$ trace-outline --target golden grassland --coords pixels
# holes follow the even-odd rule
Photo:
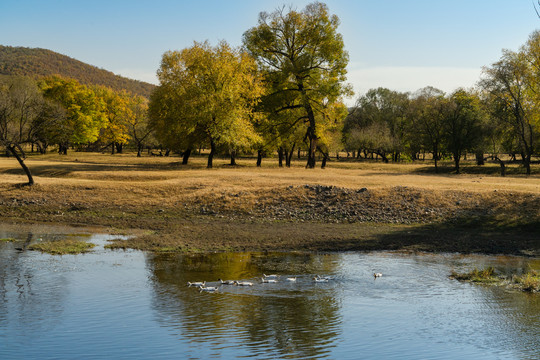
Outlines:
[[[36,186],[21,186],[27,180],[13,158],[0,158],[0,208],[3,222],[39,222],[82,225],[100,225],[111,231],[138,234],[132,240],[116,242],[113,246],[160,251],[295,250],[376,250],[387,249],[530,254],[539,254],[540,196],[540,172],[536,164],[531,177],[525,177],[518,164],[508,166],[506,178],[498,176],[498,165],[491,164],[481,167],[464,164],[461,176],[450,173],[451,163],[443,163],[441,174],[435,174],[431,162],[388,164],[373,162],[332,161],[323,169],[304,169],[305,160],[294,161],[291,168],[279,168],[276,159],[265,159],[258,169],[253,158],[238,159],[235,167],[228,166],[228,159],[215,159],[213,169],[206,169],[206,157],[192,157],[188,166],[181,166],[179,157],[135,157],[133,153],[112,155],[73,152],[65,157],[54,154],[30,156],[26,161],[35,177]]]

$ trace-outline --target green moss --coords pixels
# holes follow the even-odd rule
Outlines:
[[[84,253],[89,251],[96,245],[85,241],[81,241],[70,239],[56,241],[46,242],[34,244],[29,247],[30,250],[35,250],[55,255],[76,254]]]
[[[0,242],[12,242],[17,240],[13,238],[0,238]]]

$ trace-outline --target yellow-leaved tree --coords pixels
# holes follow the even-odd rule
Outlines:
[[[214,155],[219,147],[226,148],[233,154],[238,150],[249,148],[260,139],[254,128],[254,122],[259,115],[254,110],[263,91],[262,83],[255,60],[246,53],[234,48],[223,41],[213,48],[208,42],[201,43],[195,42],[193,46],[179,51],[169,51],[164,54],[158,74],[160,84],[151,97],[149,109],[151,127],[155,130],[156,137],[165,145],[173,148],[183,146],[187,152],[197,145],[210,147],[210,152],[207,164],[208,169],[212,167]]]

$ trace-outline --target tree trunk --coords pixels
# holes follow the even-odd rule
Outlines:
[[[438,147],[435,143],[435,145],[433,145],[433,154],[435,170],[435,173],[438,173],[438,162],[437,164],[438,158]]]
[[[387,158],[385,153],[382,151],[378,150],[377,152],[376,150],[376,154],[381,157],[384,163],[389,163],[389,162],[388,158]]]
[[[260,148],[257,153],[257,161],[256,165],[257,167],[261,167],[262,161],[262,154],[263,152]]]
[[[295,144],[293,144],[293,145],[290,152],[288,157],[286,153],[286,167],[290,168],[295,146]]]
[[[17,152],[15,146],[8,146],[7,148],[13,155],[17,160],[25,173],[28,179],[28,185],[33,185],[34,183],[33,177],[29,169],[24,162],[24,160]]]
[[[111,145],[111,154],[114,155],[115,153],[115,145],[114,141]]]
[[[232,150],[230,153],[230,164],[231,166],[235,166],[237,165],[236,162],[236,150]]]
[[[123,144],[121,143],[115,143],[116,147],[116,150],[118,154],[124,153],[123,152]]]
[[[321,164],[321,169],[325,169],[328,158],[329,158],[328,153],[327,153],[323,151],[320,148],[318,149],[323,156],[323,158]]]
[[[182,165],[187,165],[188,163],[189,158],[191,154],[192,150],[193,149],[189,148],[185,150],[183,154]]]
[[[138,150],[137,153],[137,157],[141,157],[142,156],[141,152],[142,154],[142,150],[143,146],[140,144],[138,144],[137,149]]]
[[[279,147],[278,150],[278,161],[279,167],[283,167],[283,161],[284,151],[282,147]]]
[[[454,159],[455,167],[456,174],[460,174],[460,162],[461,154],[458,152],[457,152],[453,154]]]
[[[214,141],[212,138],[210,142],[211,146],[211,150],[210,153],[208,157],[207,168],[212,168],[213,166],[213,158],[216,150],[216,146]]]
[[[484,161],[484,155],[483,151],[480,150],[475,152],[476,162],[477,165],[479,166],[483,166],[485,164]]]

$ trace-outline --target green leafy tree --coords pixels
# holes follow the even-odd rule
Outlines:
[[[342,36],[336,31],[340,21],[337,16],[330,14],[326,5],[318,2],[309,5],[301,12],[291,10],[286,13],[283,7],[271,13],[260,12],[258,25],[245,32],[243,42],[245,47],[257,60],[265,75],[265,80],[271,90],[261,99],[273,113],[288,111],[302,110],[298,117],[289,117],[291,130],[296,128],[295,123],[305,123],[305,137],[309,142],[309,146],[307,167],[312,169],[315,165],[315,154],[323,125],[318,120],[330,118],[326,116],[318,116],[328,109],[328,104],[342,101],[341,97],[352,93],[349,86],[344,85],[348,55],[344,48]]]
[[[111,151],[113,155],[116,149],[121,154],[123,145],[127,143],[129,139],[129,120],[132,116],[131,109],[129,105],[131,95],[124,91],[118,92],[106,87],[100,86],[93,89],[96,95],[102,103],[103,107],[101,111],[106,120],[106,122],[100,130],[100,134],[98,140],[103,143],[111,146]]]
[[[137,157],[141,157],[141,153],[144,146],[144,142],[150,138],[152,130],[149,126],[148,115],[148,100],[141,96],[135,95],[129,98],[128,107],[129,110],[127,120],[128,133],[131,140],[135,145],[137,149]]]
[[[232,152],[249,148],[260,140],[254,128],[254,122],[259,115],[254,110],[263,91],[263,85],[254,59],[246,53],[230,47],[226,42],[221,42],[215,47],[210,46],[208,42],[196,43],[192,47],[179,51],[169,51],[164,54],[158,74],[160,86],[151,98],[150,112],[153,126],[156,130],[156,135],[160,140],[169,141],[173,138],[182,137],[184,144],[193,144],[203,138],[211,147],[207,165],[211,169],[214,154],[219,147],[226,147]]]
[[[462,89],[459,89],[450,95],[446,116],[444,118],[444,136],[446,144],[446,148],[452,153],[454,160],[456,173],[460,174],[460,160],[464,151],[473,149],[482,142],[483,129],[482,127],[484,115],[479,97]]]
[[[63,78],[57,76],[45,77],[39,83],[45,97],[54,101],[62,105],[66,111],[65,124],[63,124],[64,132],[62,139],[59,139],[59,152],[66,154],[69,145],[78,145],[92,143],[98,139],[100,132],[107,124],[107,118],[104,112],[105,105],[102,99],[91,89],[83,85],[79,84],[76,80]]]
[[[481,81],[481,86],[489,93],[492,111],[491,115],[503,124],[511,129],[514,137],[517,141],[527,175],[531,172],[530,168],[531,158],[534,152],[539,130],[539,115],[538,107],[540,84],[538,80],[540,73],[540,51],[539,47],[540,33],[535,31],[531,36],[527,45],[520,52],[504,51],[501,59],[490,67],[484,69],[484,77]]]
[[[392,153],[393,161],[398,161],[400,153],[404,150],[406,143],[405,133],[406,117],[409,103],[408,94],[396,92],[385,88],[372,89],[358,99],[356,105],[350,112],[345,121],[343,137],[349,147],[354,144],[354,149],[363,150],[380,155],[384,161],[388,162],[387,154]]]
[[[445,117],[448,111],[449,102],[441,90],[431,87],[427,87],[418,91],[411,100],[409,111],[408,111],[410,131],[417,136],[417,140],[421,143],[424,148],[432,153],[436,172],[438,172],[438,164],[444,145],[444,127]]]

